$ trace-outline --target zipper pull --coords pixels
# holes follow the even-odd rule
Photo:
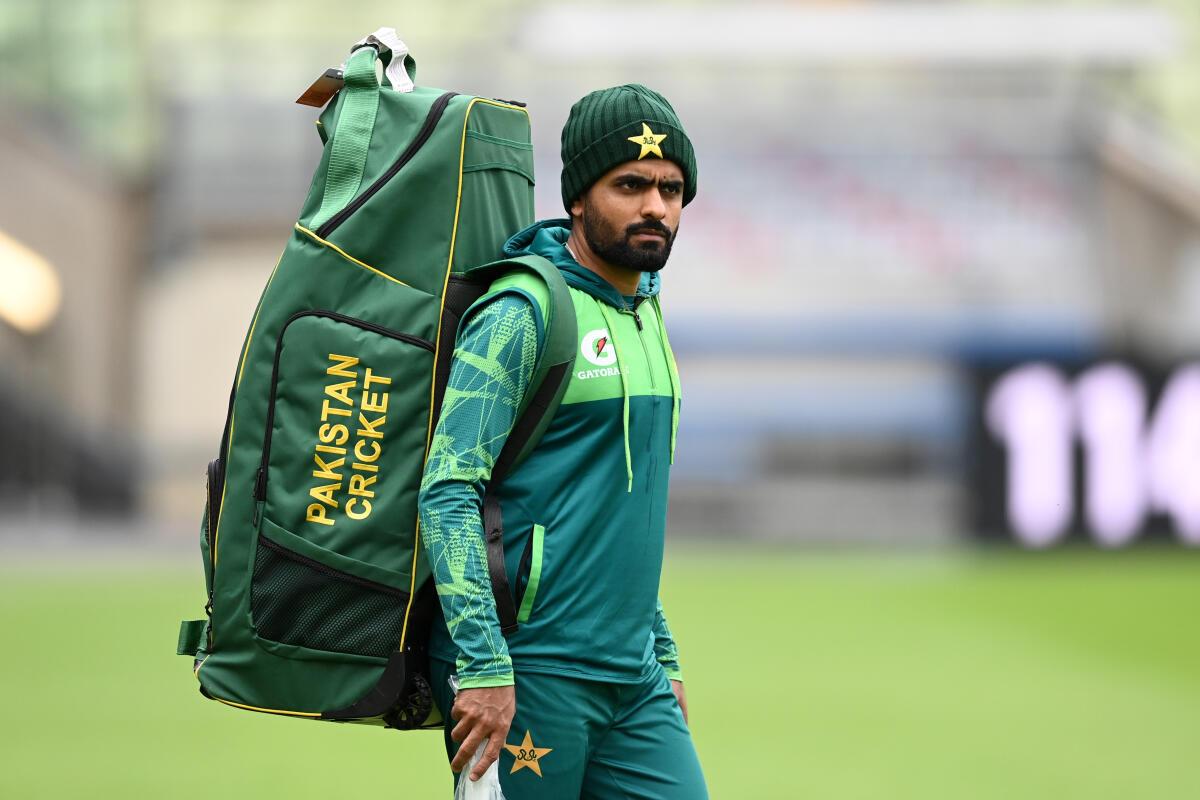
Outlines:
[[[635,322],[637,328],[639,332],[643,330],[643,324],[639,314],[635,308],[632,312]]]
[[[257,472],[255,481],[254,494],[255,499],[260,502],[265,499],[266,483],[266,469],[260,466]]]
[[[256,500],[252,522],[255,527],[258,525],[261,517],[261,513],[264,503],[262,500]]]

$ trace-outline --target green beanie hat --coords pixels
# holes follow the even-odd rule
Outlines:
[[[681,168],[684,178],[683,205],[689,203],[696,195],[697,167],[692,145],[674,109],[662,95],[639,84],[627,84],[591,92],[573,105],[562,132],[562,198],[566,209],[600,177],[618,164],[647,157],[659,157],[673,161]]]

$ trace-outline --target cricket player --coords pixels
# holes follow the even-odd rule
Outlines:
[[[489,575],[481,513],[482,492],[511,429],[543,346],[546,297],[540,284],[501,281],[461,322],[440,418],[434,433],[419,500],[422,535],[446,622],[435,624],[430,647],[435,699],[449,713],[445,741],[453,770],[460,774],[481,742],[487,742],[485,755],[469,774],[477,779],[496,758],[507,800],[589,798],[697,800],[708,793],[687,725],[687,708],[678,653],[658,597],[664,542],[668,479],[676,442],[681,388],[659,305],[660,271],[668,260],[683,210],[696,194],[697,168],[691,143],[673,108],[663,96],[641,85],[625,85],[591,92],[573,106],[562,133],[562,197],[569,219],[542,221],[514,235],[503,248],[506,256],[536,254],[554,262],[567,282],[577,319],[578,344],[566,394],[535,450],[503,480],[500,492],[506,565],[519,610],[519,630],[506,638],[500,631]],[[449,682],[452,675],[460,688],[455,698]]]

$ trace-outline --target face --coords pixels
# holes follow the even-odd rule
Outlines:
[[[658,271],[666,264],[678,228],[683,204],[684,175],[678,165],[671,161],[647,158],[623,163],[603,175],[571,207],[572,218],[581,222],[587,244],[596,255],[613,265],[639,271]]]

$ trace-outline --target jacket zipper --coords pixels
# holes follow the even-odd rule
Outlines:
[[[458,93],[454,92],[446,92],[438,97],[433,103],[421,128],[407,147],[389,169],[348,205],[317,229],[317,235],[324,239],[362,206],[403,168],[415,155],[430,137],[450,101]]]
[[[273,363],[263,448],[254,488],[254,497],[257,503],[253,522],[257,526],[261,505],[265,501],[268,465],[272,439],[276,392],[283,341],[288,328],[295,320],[308,316],[322,317],[347,324],[420,347],[430,352],[434,352],[434,344],[428,340],[410,334],[399,332],[328,310],[304,310],[294,314],[285,321],[278,337]]]
[[[645,367],[648,375],[652,394],[656,394],[657,387],[654,377],[654,370],[650,360],[649,351],[644,340],[644,326],[638,311],[638,307],[645,298],[639,295],[634,301],[631,308],[625,308],[624,313],[632,314],[638,332],[637,335],[643,351]],[[654,435],[656,414],[650,414],[649,435],[652,441]]]
[[[652,391],[656,390],[656,384],[654,378],[654,373],[650,362],[649,353],[643,338],[644,325],[637,309],[640,304],[644,300],[644,296],[638,296],[633,303],[632,308],[627,310],[634,318],[638,333],[639,341],[642,347],[651,387]]]

